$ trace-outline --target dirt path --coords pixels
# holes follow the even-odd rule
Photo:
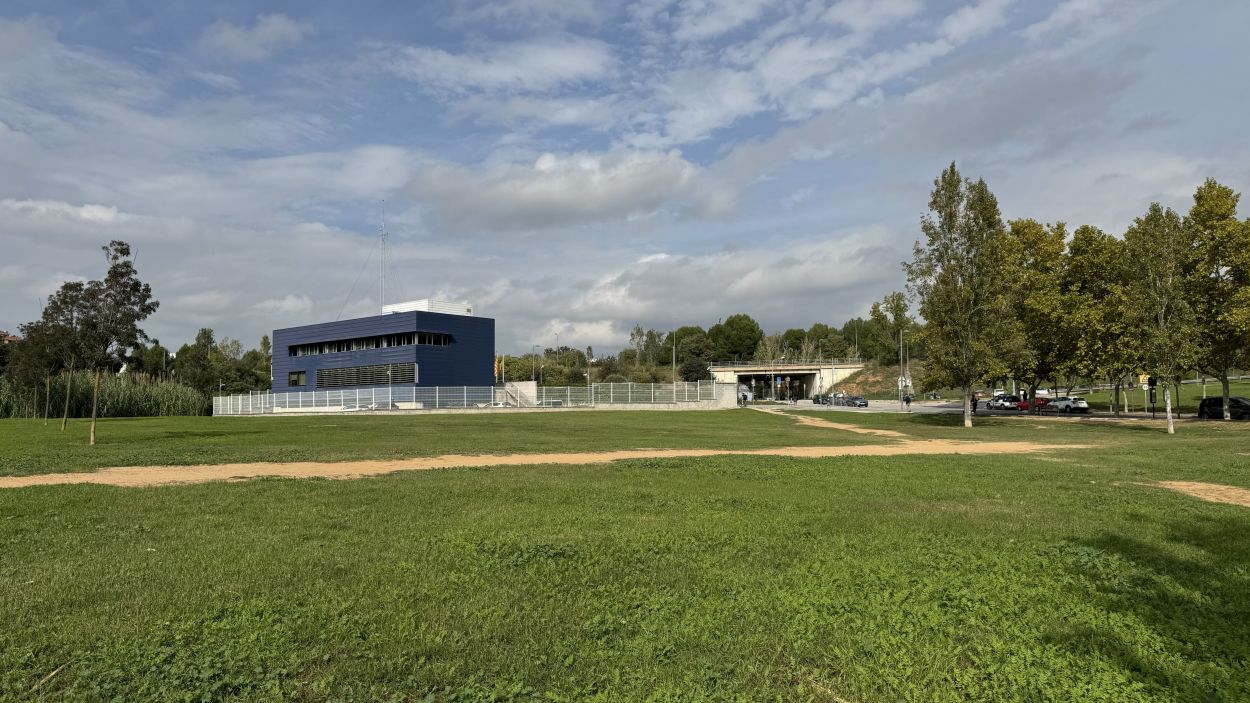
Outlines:
[[[860,434],[898,439],[906,439],[908,435],[891,430],[867,428],[852,424],[838,423],[828,420],[807,415],[799,415],[773,409],[756,407],[758,411],[790,418],[803,425],[851,432]]]
[[[1250,507],[1250,489],[1208,483],[1184,481],[1165,481],[1158,484],[1163,487],[1183,493],[1206,501],[1230,504],[1246,507]]]
[[[0,478],[0,489],[67,484],[91,484],[130,487],[240,480],[263,477],[351,479],[403,471],[549,464],[562,465],[600,464],[631,459],[705,457],[714,456],[765,456],[815,458],[846,456],[874,456],[974,454],[1010,454],[1048,452],[1057,449],[1080,449],[1085,445],[1059,446],[1027,442],[975,442],[944,440],[923,440],[881,445],[790,447],[752,450],[680,449],[654,449],[546,454],[474,455],[451,455],[408,459],[337,462],[252,463],[181,466],[115,467],[88,473],[62,473]]]

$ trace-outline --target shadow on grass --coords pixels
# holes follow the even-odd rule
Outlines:
[[[1144,540],[1131,535],[1113,534],[1068,544],[1069,569],[1077,575],[1093,603],[1109,617],[1097,617],[1093,624],[1066,625],[1046,638],[1081,655],[1100,655],[1122,668],[1125,677],[1142,685],[1150,693],[1170,699],[1220,702],[1250,700],[1250,539],[1250,510],[1235,514],[1193,522],[1177,522],[1166,535],[1166,542]]]

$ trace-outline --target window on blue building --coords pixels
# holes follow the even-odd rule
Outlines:
[[[306,371],[298,371],[288,373],[288,387],[303,387],[306,383]]]

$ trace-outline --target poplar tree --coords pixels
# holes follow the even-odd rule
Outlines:
[[[1250,345],[1244,332],[1238,328],[1234,317],[1237,292],[1249,285],[1244,268],[1235,265],[1250,245],[1250,229],[1237,220],[1238,193],[1212,179],[1208,179],[1194,194],[1194,202],[1184,222],[1188,238],[1193,241],[1194,260],[1187,293],[1193,303],[1198,333],[1198,370],[1221,381],[1223,405],[1222,416],[1226,421],[1231,419],[1229,404],[1230,386],[1229,375],[1232,368],[1243,367],[1250,358]]]
[[[983,180],[972,181],[961,177],[954,162],[935,179],[928,212],[920,222],[925,241],[915,243],[913,261],[904,264],[910,290],[919,302],[919,312],[926,322],[924,340],[928,354],[924,390],[931,390],[945,385],[963,389],[965,426],[972,427],[971,406],[974,384],[987,377],[1006,374],[1006,366],[998,351],[1003,345],[1012,346],[1011,340],[1018,332],[1011,323],[1010,305],[1003,292],[1009,252],[1006,234],[997,201]]]
[[[1144,362],[1152,375],[1163,380],[1168,434],[1175,434],[1171,402],[1171,387],[1179,381],[1181,373],[1194,367],[1198,356],[1197,341],[1198,329],[1193,308],[1187,296],[1187,279],[1192,273],[1194,247],[1179,216],[1169,208],[1165,209],[1157,203],[1152,203],[1144,216],[1137,218],[1125,234],[1124,241],[1133,270],[1130,288],[1133,305],[1128,312],[1138,316],[1145,331],[1142,348]]]

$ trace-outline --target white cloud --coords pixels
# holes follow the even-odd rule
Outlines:
[[[546,97],[542,98],[516,96],[500,99],[480,94],[468,96],[456,104],[454,108],[457,115],[472,115],[479,123],[496,124],[512,127],[520,123],[532,122],[552,126],[578,126],[606,130],[626,117],[621,114],[622,107],[615,98]]]
[[[561,86],[604,77],[614,70],[615,60],[609,46],[597,40],[573,37],[562,37],[553,39],[496,44],[479,52],[458,54],[427,47],[392,47],[379,50],[377,60],[394,74],[432,89],[454,92],[483,91],[545,91]]]
[[[650,132],[632,136],[629,143],[641,148],[657,148],[699,141],[715,130],[730,125],[738,119],[758,113],[766,107],[761,89],[755,77],[749,72],[723,68],[711,69],[694,69],[676,72],[670,75],[665,84],[657,88],[657,100],[667,106],[662,133]]]
[[[612,11],[611,3],[594,0],[495,0],[478,3],[467,3],[470,7],[463,8],[452,20],[456,22],[492,22],[514,27],[518,25],[529,27],[563,26],[570,23],[582,22],[598,24]]]
[[[949,14],[939,25],[938,32],[940,36],[954,43],[963,43],[983,35],[1006,24],[1006,12],[1015,0],[981,0],[975,4],[966,5]]]
[[[253,27],[240,26],[224,21],[215,22],[206,29],[200,40],[201,49],[211,55],[237,61],[258,61],[266,59],[278,52],[298,45],[312,30],[311,25],[282,14],[259,15]]]
[[[252,314],[271,317],[278,316],[289,318],[295,316],[301,319],[313,312],[314,306],[312,299],[305,295],[289,294],[281,298],[274,298],[266,299],[251,305],[249,309]]]
[[[193,71],[191,76],[204,83],[218,90],[230,92],[236,92],[242,89],[241,83],[233,77],[218,73],[206,71]]]
[[[898,285],[902,275],[897,266],[904,253],[890,243],[897,240],[888,229],[869,228],[847,233],[835,233],[815,239],[778,242],[736,250],[694,254],[656,254],[645,256],[618,270],[601,275],[570,307],[580,319],[623,321],[622,329],[627,329],[630,321],[645,320],[672,326],[693,323],[706,325],[735,311],[748,310],[760,316],[765,325],[811,324],[814,319],[800,320],[808,312],[796,314],[785,301],[804,300],[839,300],[850,310],[861,299],[870,300]],[[888,276],[882,277],[882,267],[894,268]]]
[[[681,41],[696,41],[716,37],[757,19],[768,6],[775,4],[775,0],[683,0],[675,17],[676,25],[672,36]]]
[[[555,227],[649,215],[668,208],[695,207],[706,205],[700,196],[699,168],[682,157],[679,152],[631,151],[620,150],[604,153],[544,154],[531,164],[508,164],[473,170],[452,164],[439,164],[422,170],[409,186],[407,191],[445,219],[503,230]]]
[[[919,14],[924,7],[920,0],[841,0],[829,8],[823,19],[830,24],[842,25],[854,32],[873,32]]]

